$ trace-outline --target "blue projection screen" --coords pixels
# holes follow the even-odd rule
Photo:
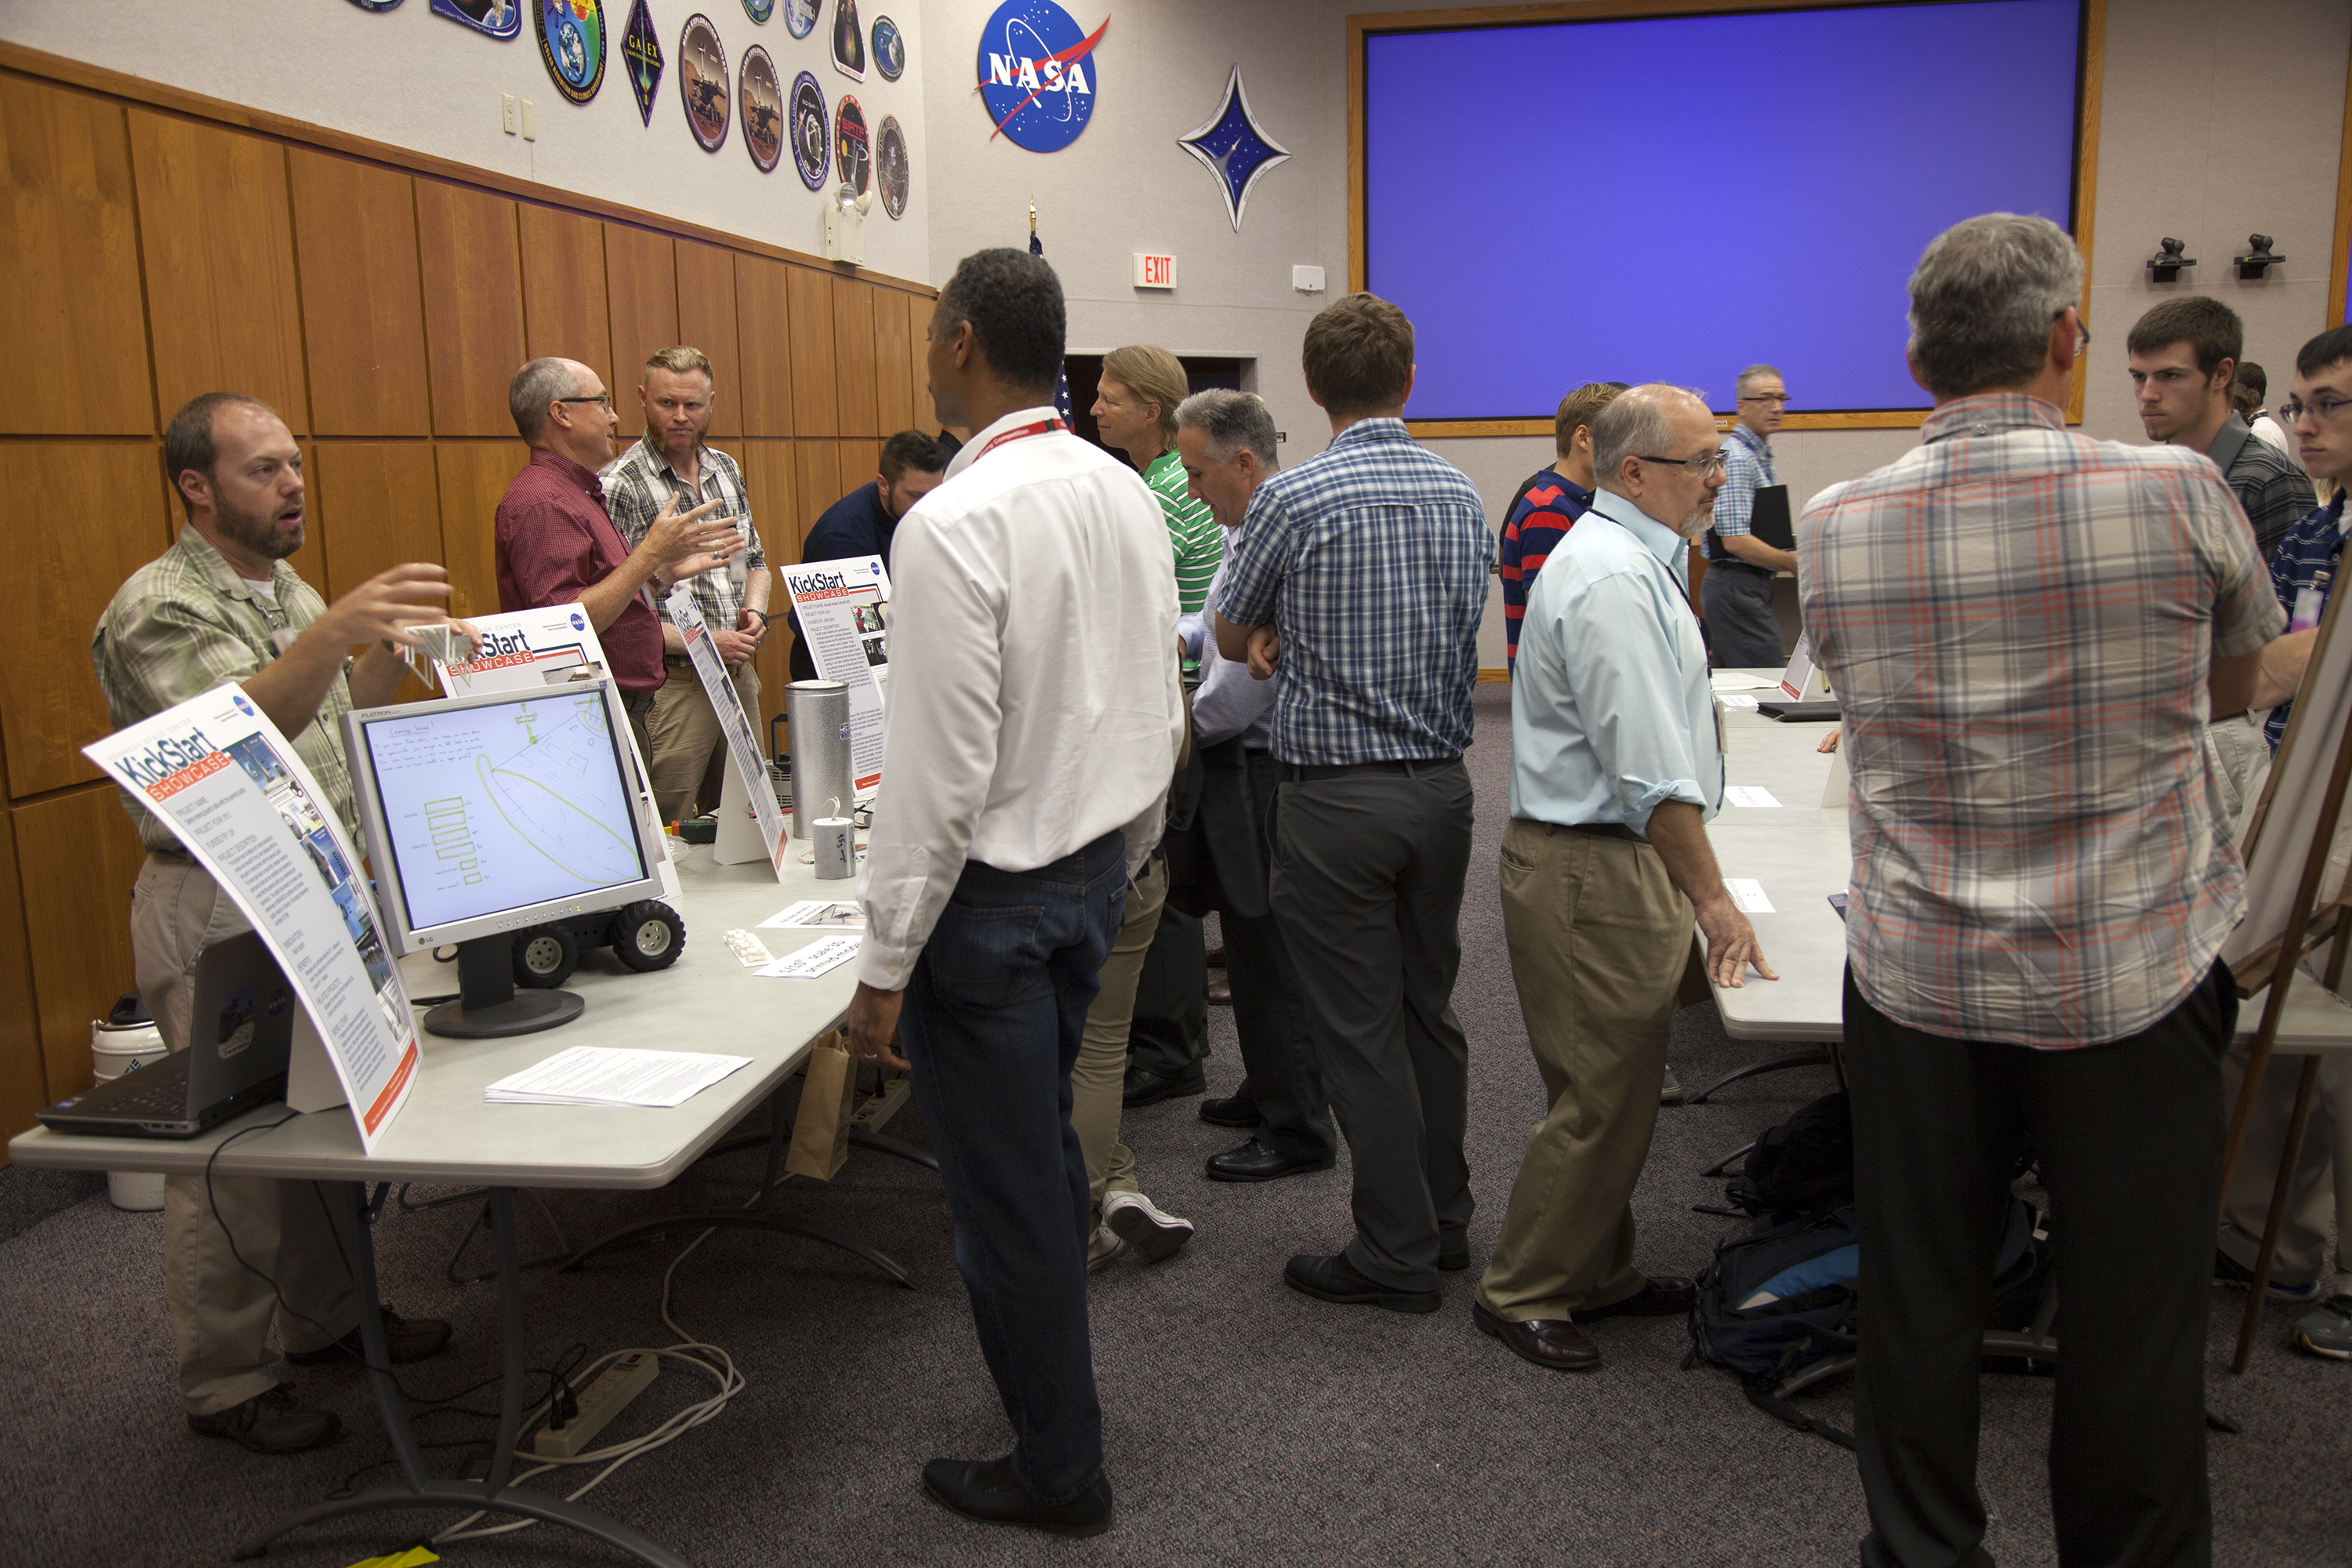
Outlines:
[[[1367,288],[1402,306],[1416,326],[1418,374],[1407,416],[1415,419],[1549,419],[1564,393],[1587,380],[1664,381],[1704,389],[1717,410],[1729,410],[1738,370],[1761,360],[1783,371],[1796,412],[1926,408],[1905,364],[1906,282],[1927,240],[1957,220],[1990,211],[2038,213],[2073,229],[2081,15],[2079,0],[1981,1],[1371,34],[1364,37],[1364,226]]]

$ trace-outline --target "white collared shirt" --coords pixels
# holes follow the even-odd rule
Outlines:
[[[1124,832],[1130,877],[1156,846],[1184,724],[1176,649],[1177,591],[1161,508],[1134,469],[1066,430],[1022,436],[988,449],[995,438],[1055,417],[1046,405],[1012,413],[973,436],[950,464],[943,482],[909,510],[897,530],[883,782],[859,891],[867,923],[857,978],[878,989],[901,989],[968,859],[1017,873],[1062,858],[1115,828]]]

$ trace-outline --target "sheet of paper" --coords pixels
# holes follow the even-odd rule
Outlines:
[[[866,922],[862,908],[856,902],[811,900],[794,902],[759,924],[761,929],[797,929],[818,928],[864,929]]]
[[[1765,894],[1759,880],[1752,879],[1725,878],[1725,886],[1738,909],[1744,913],[1774,913],[1774,908]]]
[[[484,1099],[490,1103],[632,1106],[667,1109],[675,1107],[748,1064],[751,1058],[703,1053],[671,1052],[642,1049],[574,1047],[487,1087]]]
[[[820,677],[848,686],[852,784],[858,800],[869,799],[880,783],[884,733],[884,714],[889,674],[887,626],[891,589],[887,565],[877,557],[854,557],[782,566],[780,579],[801,622],[803,637]]]
[[[766,772],[766,761],[737,690],[709,636],[690,583],[681,582],[672,591],[667,602],[670,619],[680,636],[728,745],[731,763],[743,786],[743,800],[756,821],[772,867],[781,878],[788,830]],[[722,863],[736,863],[739,855],[722,844],[716,851]]]
[[[738,929],[728,931],[724,935],[724,942],[746,967],[760,968],[774,962],[773,955],[752,931]]]
[[[1710,682],[1713,690],[1719,692],[1748,691],[1774,689],[1778,684],[1777,677],[1769,676],[1753,676],[1732,671],[1718,671],[1711,674]]]
[[[814,978],[824,973],[855,957],[862,942],[861,935],[844,934],[826,937],[759,971],[761,976],[787,978]]]
[[[1724,793],[1726,800],[1731,805],[1743,807],[1777,808],[1782,805],[1763,786],[1726,786]]]
[[[1759,699],[1752,695],[1735,693],[1718,694],[1718,700],[1724,707],[1753,710],[1759,708]]]

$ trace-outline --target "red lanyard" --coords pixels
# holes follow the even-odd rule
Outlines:
[[[1054,431],[1066,431],[1071,427],[1057,415],[1032,424],[1000,433],[981,448],[972,460],[976,463],[1000,446],[1009,442]]]

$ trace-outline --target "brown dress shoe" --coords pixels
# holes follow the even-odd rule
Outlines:
[[[1696,1287],[1691,1280],[1671,1277],[1652,1277],[1635,1294],[1606,1306],[1573,1310],[1570,1319],[1581,1324],[1618,1316],[1661,1317],[1685,1315],[1696,1300]]]
[[[1549,1370],[1579,1371],[1597,1369],[1601,1362],[1600,1352],[1586,1336],[1569,1320],[1539,1320],[1519,1322],[1506,1320],[1474,1300],[1474,1322],[1481,1331],[1496,1338],[1523,1359]]]

